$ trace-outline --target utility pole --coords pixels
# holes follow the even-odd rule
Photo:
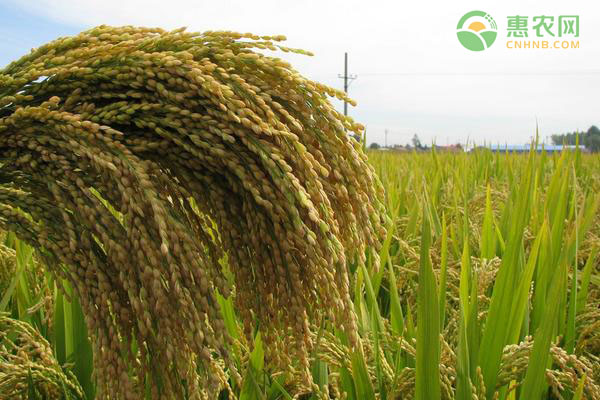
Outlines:
[[[346,51],[344,54],[344,75],[339,75],[338,73],[338,78],[340,78],[344,79],[344,91],[347,95],[348,91],[348,88],[352,81],[357,78],[357,76],[352,74],[348,76],[348,54]],[[344,101],[344,116],[347,116],[347,103],[348,102]]]
[[[388,146],[387,137],[388,139],[388,131],[389,130],[385,129],[385,148],[389,147]]]

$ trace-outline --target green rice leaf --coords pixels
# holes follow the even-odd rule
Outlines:
[[[428,215],[424,211],[422,225],[419,279],[417,297],[418,306],[417,335],[416,382],[415,400],[437,400],[441,398],[439,361],[440,363],[439,318],[439,305],[437,297],[438,290],[430,259],[429,251],[431,243],[431,230]]]

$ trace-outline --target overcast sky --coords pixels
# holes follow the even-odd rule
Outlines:
[[[384,130],[388,129],[388,144],[406,144],[416,132],[426,144],[434,140],[440,144],[470,141],[502,143],[525,143],[535,132],[536,118],[543,137],[560,132],[586,129],[593,124],[600,124],[600,2],[594,0],[498,1],[343,1],[287,1],[123,0],[0,0],[0,65],[5,65],[36,47],[59,36],[70,35],[99,24],[159,26],[167,29],[185,26],[192,31],[215,30],[231,30],[261,34],[285,34],[288,39],[287,45],[313,51],[315,57],[281,54],[307,77],[342,89],[343,53],[349,52],[349,72],[358,76],[350,85],[349,93],[358,103],[357,107],[349,107],[349,114],[368,127],[368,142],[384,143]],[[579,49],[507,49],[507,16],[528,16],[530,26],[534,16],[578,15],[580,19]],[[462,15],[473,10],[483,10],[494,18],[498,26],[498,37],[491,47],[481,52],[472,52],[462,47],[456,36],[457,24]]]

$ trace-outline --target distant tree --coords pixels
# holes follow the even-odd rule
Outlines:
[[[586,133],[585,132],[584,144],[590,151],[595,152],[600,151],[600,129],[595,125],[590,127]]]
[[[592,152],[599,152],[600,150],[600,136],[596,135],[587,138],[585,145],[585,147],[591,151]]]
[[[572,146],[577,144],[577,136],[579,136],[579,144],[584,146],[592,152],[596,152],[600,151],[600,130],[597,126],[593,125],[587,131],[583,132],[571,132],[563,134],[555,134],[551,136],[552,142],[555,145],[570,145]]]
[[[557,145],[563,145],[564,135],[558,134],[554,134],[552,135],[551,136],[552,144]]]
[[[378,143],[374,142],[370,144],[369,148],[371,149],[375,149],[375,150],[380,148],[380,145]]]
[[[418,149],[422,149],[423,147],[419,138],[417,134],[415,134],[412,139],[411,141],[414,148]]]
[[[577,135],[579,134],[580,143],[582,143],[582,140],[585,133],[571,132],[570,133],[560,134],[555,134],[551,136],[552,142],[555,145],[576,145]]]

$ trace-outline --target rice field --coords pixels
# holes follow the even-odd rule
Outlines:
[[[482,151],[470,154],[398,153],[370,152],[369,158],[384,186],[389,220],[382,248],[367,250],[367,264],[359,267],[350,264],[352,301],[364,352],[352,352],[344,331],[324,318],[313,330],[315,345],[309,357],[312,382],[307,382],[296,359],[283,370],[270,360],[259,333],[248,342],[231,298],[219,300],[227,330],[234,339],[228,349],[241,376],[240,382],[225,372],[226,387],[221,388],[220,398],[258,399],[327,398],[366,399],[600,399],[600,275],[598,270],[600,157],[576,153],[515,155]],[[80,306],[67,282],[58,283],[43,267],[31,248],[7,233],[2,248],[1,311],[0,398],[94,398],[92,351]],[[379,257],[379,267],[371,261]]]
[[[287,63],[259,50],[306,53],[280,45],[284,37],[220,32],[193,33],[146,28],[101,26],[71,38],[57,39],[0,71],[0,399],[319,399],[600,400],[600,216],[600,156],[573,151],[551,154],[533,152],[519,155],[478,149],[470,153],[416,153],[368,152],[347,133],[362,134],[363,126],[338,113],[327,99],[332,96],[351,102],[343,93],[304,78]]]

